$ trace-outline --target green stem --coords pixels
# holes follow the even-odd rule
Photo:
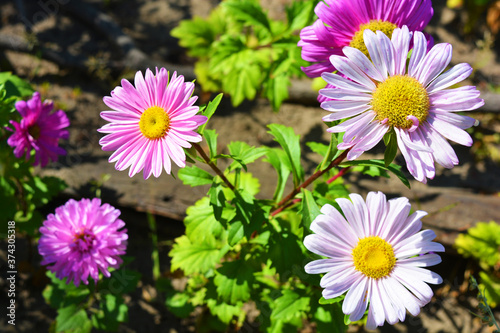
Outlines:
[[[224,182],[230,189],[234,191],[236,190],[234,186],[229,181],[223,173],[213,162],[208,156],[203,149],[198,143],[192,143],[193,146],[197,151],[206,163],[208,165],[212,168],[215,172]]]
[[[156,223],[155,217],[149,212],[148,211],[147,216],[148,222],[151,234],[152,246],[153,247],[151,256],[153,263],[153,277],[154,281],[157,281],[161,274],[160,271],[159,253],[158,246],[157,228]]]

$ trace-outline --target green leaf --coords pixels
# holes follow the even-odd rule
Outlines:
[[[267,159],[263,160],[270,163],[276,170],[278,176],[276,188],[272,199],[276,202],[280,201],[283,195],[287,181],[292,169],[290,162],[287,157],[285,152],[281,149],[277,148],[267,148],[267,153],[266,151]]]
[[[253,25],[260,26],[264,28],[270,32],[271,30],[270,24],[269,20],[258,3],[253,2],[249,1],[227,1],[222,3],[222,6],[228,9],[230,13],[234,15],[237,18],[243,21],[247,25]]]
[[[231,164],[229,169],[233,170],[241,166],[246,170],[246,165],[253,162],[262,156],[266,154],[266,147],[257,147],[251,146],[244,142],[238,141],[233,141],[228,144],[228,148],[232,158],[236,161]]]
[[[313,22],[314,14],[314,5],[316,4],[311,1],[293,1],[291,5],[285,8],[288,21],[289,28],[288,28],[290,32],[300,30]]]
[[[386,149],[384,154],[384,158],[385,166],[388,167],[393,161],[396,156],[398,149],[397,138],[395,133],[393,129],[392,131],[387,140],[387,142],[384,135],[384,141],[386,144]]]
[[[245,235],[245,228],[242,222],[240,221],[235,221],[231,223],[228,233],[228,244],[232,247],[233,247],[241,241]]]
[[[223,301],[231,304],[235,304],[240,301],[244,302],[250,299],[251,288],[253,281],[253,270],[248,262],[242,259],[229,262],[224,262],[221,267],[217,270],[214,282],[217,287],[217,292]]]
[[[100,303],[100,309],[92,317],[92,322],[94,327],[100,330],[111,331],[117,331],[120,323],[128,321],[128,307],[124,303],[122,295],[106,294]]]
[[[301,317],[303,313],[309,311],[309,297],[301,296],[292,290],[283,290],[282,296],[275,300],[275,305],[271,315],[271,319],[276,320],[282,320],[286,322],[291,321],[293,318],[298,316]]]
[[[19,97],[19,98],[31,96],[34,91],[30,84],[28,82],[9,72],[0,72],[0,84],[4,84],[4,90],[7,92],[4,98],[8,98],[12,96]]]
[[[279,124],[271,124],[267,126],[270,130],[269,133],[274,136],[275,139],[281,146],[286,153],[292,167],[292,171],[294,180],[294,185],[297,186],[304,180],[304,170],[301,165],[300,136],[295,134],[292,128]]]
[[[455,241],[455,246],[460,254],[466,257],[470,257],[471,256],[479,260],[484,269],[492,268],[500,264],[500,253],[498,250],[500,247],[500,225],[491,220],[489,223],[479,222],[474,227],[469,229],[466,234],[459,234]]]
[[[343,300],[345,297],[345,295],[341,295],[341,296],[335,298],[327,299],[323,298],[325,297],[321,297],[319,301],[319,304],[324,305],[334,304],[339,302]]]
[[[74,333],[79,332],[91,332],[92,324],[87,315],[85,311],[79,306],[73,304],[63,308],[57,310],[58,314],[56,318],[56,332],[70,332]]]
[[[44,290],[42,294],[46,302],[52,307],[57,309],[69,306],[70,305],[77,305],[81,303],[88,298],[88,296],[90,293],[88,287],[82,284],[77,287],[72,283],[66,284],[67,278],[61,280],[56,277],[54,273],[47,271],[47,275],[51,281]]]
[[[206,122],[202,125],[199,127],[198,132],[201,134],[203,134],[205,128],[208,123],[208,122],[215,112],[217,108],[221,101],[223,95],[224,94],[220,93],[210,102],[208,104],[206,108],[202,114],[208,118]]]
[[[193,242],[199,242],[208,239],[214,239],[221,237],[224,229],[223,224],[234,217],[235,213],[234,209],[230,206],[224,206],[221,216],[217,219],[214,215],[214,206],[211,205],[209,197],[204,197],[196,202],[194,205],[189,207],[186,212],[187,215],[184,220],[184,223],[186,227],[186,236]]]
[[[269,100],[274,111],[278,111],[280,107],[284,100],[285,100],[289,97],[288,88],[291,84],[290,79],[287,73],[276,75],[273,73],[274,75],[267,79],[267,82],[265,82],[265,86],[264,93]]]
[[[342,304],[338,303],[331,303],[331,305],[323,306],[315,306],[315,312],[313,307],[313,320],[316,324],[319,332],[343,333],[347,331],[348,326],[344,324],[344,315],[342,311]]]
[[[186,275],[194,273],[199,273],[203,274],[215,268],[220,260],[229,249],[229,245],[222,246],[222,248],[219,248],[214,239],[207,238],[198,243],[192,243],[188,237],[184,235],[176,239],[173,247],[169,254],[172,259],[171,262],[171,270],[174,271],[179,268],[183,270]]]
[[[227,91],[231,96],[232,105],[236,107],[242,103],[244,99],[253,100],[261,83],[261,75],[262,69],[256,65],[249,64],[248,66],[231,72],[224,76],[222,80],[224,91]]]
[[[341,167],[354,166],[374,166],[386,170],[390,171],[398,177],[402,182],[405,185],[409,188],[411,188],[410,184],[408,180],[401,171],[401,166],[392,163],[388,166],[385,166],[385,162],[382,160],[356,160],[352,161],[348,161],[342,162]]]
[[[217,154],[217,139],[218,135],[215,130],[211,130],[207,129],[208,130],[204,130],[203,135],[206,141],[209,148],[210,159],[213,160]]]
[[[328,150],[329,146],[319,142],[314,142],[310,141],[312,142],[307,142],[306,145],[314,152],[324,157],[328,152]]]
[[[185,185],[190,185],[191,187],[203,185],[212,184],[214,177],[208,172],[198,167],[193,165],[194,166],[187,166],[183,168],[178,171],[178,177],[182,180]]]
[[[218,300],[212,299],[207,300],[207,306],[208,306],[212,314],[218,317],[224,324],[229,324],[234,317],[244,317],[245,313],[242,308],[242,304],[232,305],[225,303],[220,303],[216,301]]]
[[[321,213],[319,208],[315,201],[315,200],[311,192],[303,188],[302,191],[303,196],[302,201],[301,211],[302,215],[302,222],[305,228],[309,229],[311,224],[317,216]]]
[[[207,20],[195,16],[192,20],[182,20],[177,27],[171,30],[171,35],[179,39],[179,45],[188,49],[188,55],[195,57],[206,56],[208,53],[212,44],[216,38],[217,33],[212,24]]]
[[[496,308],[500,303],[500,279],[483,271],[479,272],[479,274],[481,283],[479,285],[479,289],[484,290],[484,294],[486,298],[488,303],[492,308]]]
[[[187,294],[183,293],[175,293],[172,289],[172,292],[166,299],[165,303],[169,311],[178,317],[182,318],[186,318],[194,311],[194,306],[190,302],[191,297]]]

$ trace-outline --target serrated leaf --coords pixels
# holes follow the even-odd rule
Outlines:
[[[309,297],[304,297],[291,290],[283,290],[282,296],[275,300],[275,304],[271,315],[271,319],[276,320],[281,320],[286,322],[290,321],[295,317],[301,317],[301,315],[309,310]]]
[[[254,25],[261,26],[271,33],[271,29],[269,20],[258,3],[253,2],[249,1],[228,1],[222,3],[222,6],[226,8],[231,12],[239,19],[243,21],[247,25]]]
[[[207,129],[208,130],[204,130],[203,135],[206,141],[209,148],[209,151],[210,159],[213,160],[217,154],[217,139],[218,135],[215,130],[211,130]]]
[[[246,316],[242,308],[242,304],[232,305],[225,303],[219,303],[213,299],[209,299],[207,302],[207,306],[208,306],[212,314],[218,317],[224,324],[229,324],[234,317]]]
[[[277,182],[276,188],[273,196],[273,200],[277,202],[281,200],[288,178],[292,170],[291,164],[287,157],[285,152],[281,149],[277,148],[268,148],[266,153],[267,157],[264,161],[268,162],[275,168],[278,177]]]
[[[209,53],[210,48],[216,37],[217,33],[213,28],[213,25],[207,20],[195,16],[193,19],[181,21],[178,26],[171,30],[171,35],[179,39],[179,45],[188,49],[188,54],[193,57],[200,56],[205,56]]]
[[[116,270],[111,273],[111,277],[103,280],[99,282],[99,289],[101,293],[111,293],[115,295],[120,295],[124,294],[131,293],[136,290],[138,283],[142,276],[140,272],[126,268],[123,263],[121,268]]]
[[[224,206],[223,211],[218,220],[214,215],[214,207],[210,204],[210,200],[208,197],[204,197],[196,202],[194,205],[189,207],[186,212],[186,216],[184,220],[184,223],[186,227],[186,235],[192,242],[201,241],[207,238],[212,239],[219,238],[223,232],[224,228],[222,223],[233,218],[235,214],[234,208],[228,206]]]
[[[354,166],[374,166],[386,170],[390,171],[398,177],[402,182],[405,185],[409,188],[412,188],[408,180],[401,171],[401,166],[392,163],[388,166],[385,166],[385,162],[382,160],[355,160],[353,161],[348,161],[342,162],[341,167]]]
[[[208,122],[215,112],[220,103],[223,96],[222,92],[221,94],[220,92],[213,100],[209,102],[203,113],[203,115],[207,117],[208,118],[206,122],[202,125],[199,127],[198,132],[201,134],[203,134],[205,128],[208,123]]]
[[[219,248],[214,240],[210,238],[206,238],[201,242],[193,244],[187,236],[181,236],[176,239],[173,247],[169,254],[172,259],[171,262],[171,270],[174,271],[179,268],[183,270],[186,275],[197,273],[206,273],[215,267],[220,260],[229,249],[229,245],[226,244]]]
[[[214,277],[214,282],[217,287],[216,289],[219,296],[225,302],[231,304],[235,304],[240,301],[244,302],[250,299],[251,288],[253,281],[253,270],[247,261],[241,259],[230,262],[224,262],[221,267],[217,271],[215,279]]]
[[[246,165],[253,162],[262,156],[266,154],[266,147],[257,147],[251,146],[244,142],[240,141],[233,141],[228,144],[228,148],[232,158],[236,161],[232,163],[229,169],[232,170],[236,169],[239,165],[246,169]]]
[[[178,171],[178,177],[182,180],[184,185],[188,185],[192,187],[203,185],[212,184],[214,177],[208,172],[198,167],[193,165],[194,166],[187,166],[183,168]]]
[[[279,143],[285,152],[290,162],[292,169],[293,176],[294,180],[294,185],[297,187],[304,179],[304,170],[301,165],[301,161],[300,136],[295,134],[292,128],[279,124],[271,124],[267,126],[270,130],[269,133],[274,136],[275,140]]]
[[[500,225],[493,221],[488,222],[490,223],[479,222],[473,227],[468,230],[466,234],[459,234],[455,241],[455,246],[460,254],[466,257],[470,257],[471,256],[479,260],[482,266],[487,266],[483,268],[494,267],[500,264],[500,254],[498,250],[500,247]]]
[[[224,91],[227,91],[231,96],[232,105],[236,107],[242,103],[244,99],[254,100],[257,90],[261,82],[261,68],[256,65],[250,65],[246,67],[229,73],[222,80]]]
[[[61,280],[56,277],[54,272],[47,271],[47,275],[51,281],[44,290],[42,294],[46,302],[52,307],[57,309],[69,306],[70,305],[75,305],[79,304],[85,300],[90,293],[89,289],[83,284],[77,287],[73,283],[67,284],[65,279]]]
[[[308,25],[313,22],[314,14],[314,3],[310,1],[293,1],[291,5],[285,8],[287,16],[289,29],[290,32],[300,30]]]
[[[58,314],[56,318],[56,332],[70,332],[74,333],[79,332],[90,332],[92,327],[92,323],[87,316],[86,312],[79,306],[73,304],[66,307],[58,309]]]
[[[320,215],[320,209],[316,203],[314,198],[311,192],[306,189],[302,189],[302,194],[303,194],[301,210],[302,218],[302,222],[305,228],[309,230],[311,224],[318,215]]]

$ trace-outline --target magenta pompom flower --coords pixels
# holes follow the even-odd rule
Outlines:
[[[22,117],[21,122],[10,121],[15,130],[8,128],[7,129],[14,132],[7,140],[8,145],[14,148],[14,155],[19,158],[26,154],[26,161],[30,158],[32,148],[35,152],[35,158],[34,165],[40,165],[44,167],[48,164],[50,160],[56,161],[59,155],[65,155],[66,151],[62,148],[58,146],[59,139],[68,139],[69,133],[65,128],[69,126],[69,120],[64,112],[61,110],[51,113],[53,109],[53,102],[49,101],[41,102],[40,92],[35,92],[30,100],[26,101],[19,101],[15,103],[15,107]]]
[[[125,79],[121,80],[122,86],[116,87],[111,93],[111,97],[104,97],[104,103],[113,110],[101,112],[101,117],[110,122],[97,131],[108,134],[99,141],[104,151],[115,151],[109,158],[110,163],[116,162],[115,168],[120,171],[130,167],[129,176],[131,177],[144,169],[143,175],[145,180],[152,175],[159,177],[163,169],[170,175],[172,159],[179,167],[184,167],[186,157],[183,148],[191,148],[190,142],[201,142],[201,136],[194,131],[208,120],[206,116],[198,115],[199,107],[193,105],[197,97],[191,97],[194,90],[194,82],[184,82],[184,76],[177,76],[175,71],[169,82],[169,74],[165,68],[161,68],[155,75],[148,68],[144,78],[140,71],[135,74],[135,87]]]
[[[381,30],[390,37],[394,29],[407,25],[411,31],[422,31],[429,22],[433,14],[433,10],[431,0],[351,0],[347,1],[341,0],[325,0],[318,3],[315,9],[318,19],[314,24],[303,29],[300,35],[301,39],[297,46],[302,47],[302,58],[315,64],[302,69],[310,77],[318,77],[324,72],[332,72],[336,69],[329,60],[330,55],[342,55],[342,47],[347,46],[355,47],[368,56],[367,49],[363,41],[363,32],[367,29],[373,31]]]
[[[338,145],[338,149],[350,149],[347,155],[347,160],[352,160],[373,147],[382,139],[384,135],[394,129],[398,146],[406,161],[409,172],[419,181],[424,183],[435,176],[434,161],[447,168],[451,168],[458,164],[458,159],[453,149],[445,138],[466,146],[472,146],[472,140],[469,134],[463,130],[475,125],[475,119],[457,114],[454,112],[473,110],[483,105],[484,101],[479,97],[480,93],[474,86],[446,89],[468,77],[472,71],[471,65],[461,63],[442,73],[451,61],[452,49],[450,44],[444,43],[436,45],[427,53],[427,41],[421,32],[414,33],[412,54],[407,67],[406,62],[411,38],[411,34],[406,26],[394,30],[391,41],[384,33],[365,30],[364,39],[372,61],[357,49],[350,47],[343,48],[344,56],[332,55],[330,61],[347,79],[337,74],[325,73],[321,77],[336,88],[319,90],[321,95],[333,99],[322,103],[320,107],[333,113],[324,117],[323,121],[348,120],[328,129],[329,132],[345,132],[342,143]]]
[[[56,209],[54,214],[49,214],[40,229],[41,235],[38,247],[39,252],[43,259],[41,265],[50,265],[48,269],[56,274],[57,278],[62,279],[67,277],[67,284],[72,280],[77,287],[82,282],[87,285],[89,276],[97,283],[99,276],[99,271],[106,277],[110,277],[109,267],[118,268],[122,262],[120,255],[125,254],[128,238],[126,229],[119,230],[126,225],[119,217],[121,212],[108,204],[102,204],[100,199],[95,198],[76,201],[71,199],[64,205]]]
[[[385,320],[391,324],[405,320],[406,309],[414,316],[418,315],[420,308],[430,302],[433,292],[426,283],[438,284],[443,282],[439,275],[422,267],[432,266],[441,262],[441,257],[433,252],[444,252],[444,247],[440,244],[432,241],[436,236],[432,230],[421,230],[421,218],[428,213],[419,210],[409,215],[411,207],[407,198],[401,197],[387,201],[385,195],[380,192],[369,192],[365,202],[359,194],[350,194],[350,200],[343,198],[335,200],[342,210],[343,215],[328,203],[322,207],[321,213],[313,222],[310,228],[315,234],[308,235],[304,240],[305,247],[310,251],[329,258],[312,261],[305,266],[306,272],[310,274],[327,273],[321,278],[320,285],[324,289],[322,294],[325,299],[334,298],[346,293],[342,308],[343,312],[350,316],[350,321],[356,321],[362,318],[368,306],[367,328],[373,329],[384,324]]]

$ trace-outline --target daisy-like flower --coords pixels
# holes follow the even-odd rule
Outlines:
[[[8,145],[14,148],[14,155],[19,158],[26,154],[26,160],[30,159],[32,148],[35,152],[35,156],[34,167],[40,164],[43,168],[48,164],[50,160],[56,161],[59,155],[65,155],[66,151],[62,148],[58,146],[59,139],[68,139],[69,133],[65,128],[69,126],[69,120],[65,113],[61,110],[51,113],[54,106],[52,101],[46,101],[42,103],[39,92],[34,92],[32,98],[27,101],[19,101],[15,103],[15,107],[22,117],[21,121],[17,122],[12,120],[10,122],[14,129],[8,128],[7,129],[14,132],[7,140]]]
[[[430,302],[433,292],[426,283],[438,284],[443,282],[439,275],[422,267],[432,266],[441,262],[441,257],[433,252],[444,252],[444,247],[440,244],[432,241],[436,236],[432,230],[421,230],[421,218],[428,213],[419,210],[409,215],[411,207],[407,198],[401,197],[387,201],[385,195],[380,192],[369,192],[365,202],[359,194],[350,194],[350,200],[343,198],[336,200],[344,215],[328,204],[322,206],[321,213],[313,222],[310,228],[315,233],[305,237],[304,244],[309,251],[329,258],[312,261],[305,266],[306,272],[310,274],[326,273],[321,279],[320,284],[323,289],[323,298],[329,299],[337,297],[347,292],[342,307],[343,312],[350,316],[351,321],[361,320],[368,306],[367,328],[372,329],[382,325],[386,321],[391,324],[405,320],[406,309],[414,316],[418,315],[421,307]]]
[[[466,146],[472,146],[472,140],[469,134],[463,130],[475,125],[475,119],[454,112],[474,110],[483,105],[484,101],[479,97],[480,93],[474,86],[446,89],[468,77],[472,71],[471,65],[461,63],[442,73],[451,61],[452,47],[448,43],[437,44],[428,52],[424,35],[420,32],[414,32],[412,53],[407,67],[406,62],[411,38],[411,34],[406,26],[401,29],[395,29],[391,40],[380,30],[376,34],[369,30],[364,30],[364,39],[372,61],[356,48],[346,47],[343,50],[345,56],[332,55],[329,60],[345,78],[337,74],[323,73],[321,77],[336,88],[320,90],[320,94],[333,100],[321,103],[321,108],[333,112],[324,117],[323,121],[347,120],[328,129],[329,132],[344,132],[344,142],[338,145],[339,149],[350,149],[347,155],[348,160],[355,159],[364,152],[372,148],[382,139],[385,134],[394,129],[398,146],[406,161],[409,172],[419,181],[424,183],[435,176],[434,161],[447,168],[451,168],[458,164],[458,159],[453,149],[445,138]]]
[[[56,209],[54,214],[49,214],[40,231],[42,235],[39,240],[38,251],[43,258],[41,265],[48,265],[49,270],[56,273],[56,277],[60,279],[67,277],[68,284],[72,281],[77,286],[82,282],[87,285],[89,275],[97,283],[99,276],[99,271],[106,277],[110,277],[109,267],[118,268],[123,261],[119,256],[125,254],[128,236],[126,229],[118,230],[126,225],[119,217],[121,212],[108,204],[102,204],[100,199],[95,198],[76,201],[71,199],[64,205]]]
[[[125,79],[121,80],[122,85],[115,88],[111,93],[111,97],[104,97],[104,102],[113,111],[104,111],[100,114],[102,118],[110,122],[97,131],[108,134],[99,141],[104,151],[115,151],[109,158],[110,163],[116,162],[115,168],[120,171],[130,167],[129,176],[131,177],[144,169],[143,174],[145,180],[152,175],[159,177],[163,169],[170,175],[172,159],[179,167],[184,167],[186,157],[183,148],[191,148],[191,142],[201,142],[201,136],[194,131],[207,121],[207,117],[197,114],[199,107],[193,105],[198,97],[191,97],[194,90],[194,82],[184,82],[184,76],[174,73],[169,81],[169,74],[165,68],[161,68],[155,75],[148,68],[144,78],[140,71],[135,74],[135,87]]]
[[[318,77],[324,72],[331,72],[335,71],[335,66],[330,63],[329,58],[332,54],[341,55],[343,46],[350,46],[360,50],[368,56],[367,48],[363,40],[363,32],[368,29],[374,32],[380,30],[390,37],[396,28],[407,25],[411,31],[422,31],[429,22],[433,14],[433,10],[431,0],[402,0],[398,1],[390,0],[325,0],[318,3],[315,9],[318,19],[314,24],[303,29],[300,35],[301,39],[298,44],[302,49],[302,58],[315,64],[302,69],[310,77]]]

